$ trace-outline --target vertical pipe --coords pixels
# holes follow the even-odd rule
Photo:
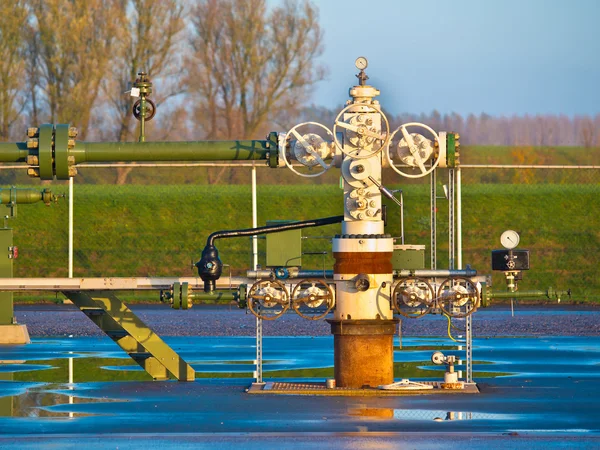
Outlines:
[[[456,249],[455,236],[456,236],[455,227],[455,169],[449,167],[448,172],[448,191],[449,213],[448,221],[449,239],[449,243],[448,247],[449,253],[449,270],[455,270],[455,255]]]
[[[436,258],[437,260],[436,247],[437,243],[436,242],[436,230],[437,226],[436,226],[437,204],[436,206],[437,198],[436,188],[437,178],[436,180],[437,171],[433,170],[430,175],[430,248],[430,259],[431,257],[430,268],[435,271],[437,267]]]
[[[262,319],[258,317],[256,319],[256,383],[263,383],[262,370],[262,325]],[[251,172],[252,204],[252,224],[253,228],[257,228],[257,191],[256,168],[253,164]],[[255,234],[252,238],[253,256],[253,267],[256,271],[258,267],[258,258],[257,237]]]
[[[256,168],[253,164],[251,175],[252,173],[252,227],[257,229],[257,191]],[[252,238],[253,256],[253,267],[255,271],[257,269],[258,261],[257,236],[255,234]]]
[[[462,203],[461,196],[462,198],[461,183],[461,170],[459,166],[456,170],[456,202],[457,200],[456,209],[456,233],[457,269],[461,270],[463,268],[462,263]]]
[[[401,189],[400,193],[401,213],[400,225],[401,227],[401,244],[403,245],[405,244],[404,227],[404,210],[403,193]]]
[[[73,199],[73,177],[69,177],[69,195],[68,218],[68,277],[71,278],[73,277],[73,206],[74,208]]]

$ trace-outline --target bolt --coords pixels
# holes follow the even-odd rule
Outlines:
[[[27,172],[28,176],[33,177],[40,177],[39,169],[32,168],[28,168]]]
[[[28,155],[26,161],[28,165],[39,165],[39,160],[38,156],[32,155]]]
[[[460,137],[459,133],[455,133],[455,140],[457,140],[457,142],[460,138]]]
[[[76,168],[72,166],[71,165],[68,169],[68,173],[69,177],[74,177],[78,173]]]
[[[31,138],[27,140],[27,148],[30,149],[34,149],[39,147],[39,142],[37,138]]]
[[[355,166],[355,172],[358,173],[362,173],[366,170],[365,169],[363,165],[359,165]]]
[[[75,145],[76,141],[73,139],[69,139],[68,142],[68,149],[73,149],[71,148],[75,147]]]
[[[68,131],[68,137],[71,138],[76,138],[78,134],[78,131],[76,127],[70,127]]]
[[[367,216],[372,217],[373,217],[375,213],[371,210],[368,210],[367,212]]]
[[[31,138],[40,136],[39,135],[39,128],[35,127],[29,127],[27,130],[27,136]]]
[[[358,219],[362,220],[365,217],[363,213],[359,213],[358,215]]]
[[[369,203],[369,206],[373,208],[376,207],[376,202],[373,200],[372,199]]]

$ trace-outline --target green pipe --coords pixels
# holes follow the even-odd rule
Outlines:
[[[518,299],[522,298],[526,298],[549,297],[548,292],[539,290],[532,291],[526,291],[504,292],[492,292],[488,295],[493,299],[507,299],[514,298]]]
[[[41,191],[33,189],[22,189],[10,188],[8,189],[0,189],[0,204],[9,204],[13,202],[17,204],[32,204],[43,200],[46,203],[50,203],[51,199],[51,193],[45,190]]]
[[[218,290],[210,292],[195,292],[191,294],[191,299],[198,301],[237,301],[239,297],[238,291]]]
[[[269,152],[269,141],[259,140],[247,140],[245,141],[212,141],[170,142],[77,142],[75,148],[69,150],[69,156],[75,156],[75,163],[92,162],[176,161],[216,161],[239,160],[266,160]]]
[[[15,143],[1,142],[0,145],[0,162],[25,162],[29,153],[26,142],[19,142]]]

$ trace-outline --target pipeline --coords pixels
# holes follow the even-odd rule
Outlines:
[[[209,292],[213,291],[216,285],[216,281],[220,278],[223,266],[214,243],[216,239],[259,235],[273,233],[290,230],[328,225],[342,222],[344,219],[344,215],[325,218],[308,220],[304,221],[244,229],[218,231],[211,234],[207,239],[206,245],[202,252],[201,259],[195,265],[198,269],[199,276],[204,282],[204,291]]]
[[[344,215],[325,218],[274,225],[270,225],[254,228],[220,231],[214,232],[208,237],[206,246],[214,246],[214,242],[216,239],[223,238],[251,236],[262,234],[266,234],[284,231],[291,230],[322,226],[332,224],[339,223],[344,220]]]

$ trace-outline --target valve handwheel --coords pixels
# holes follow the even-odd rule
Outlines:
[[[151,99],[147,98],[145,99],[146,105],[146,113],[144,119],[148,121],[152,120],[156,113],[156,107],[154,103]],[[137,120],[141,120],[141,98],[134,103],[132,110],[134,116]]]
[[[351,104],[340,111],[335,120],[333,131],[334,142],[339,149],[347,156],[354,159],[364,159],[378,154],[383,148],[387,146],[390,140],[389,127],[389,123],[387,118],[383,112],[375,106],[366,104]],[[349,146],[346,150],[337,137],[337,133],[340,128],[351,131],[355,135],[348,138],[351,143],[354,138],[358,145]],[[380,114],[382,129],[379,133],[368,121],[372,120],[369,116],[374,113]],[[352,109],[355,114],[351,120],[353,123],[343,122],[343,114]],[[372,148],[367,150],[368,145]],[[360,108],[362,111],[355,111]]]
[[[273,320],[284,314],[290,306],[289,298],[290,298],[288,290],[284,284],[276,280],[260,280],[253,284],[249,290],[247,296],[248,306],[253,315],[264,320]]]
[[[416,277],[408,277],[399,280],[394,289],[392,295],[393,308],[402,315],[409,318],[418,318],[428,313],[434,305],[434,296],[435,292],[427,280]]]
[[[323,129],[330,141],[333,133],[325,126],[319,123],[313,122],[305,122],[295,126],[285,135],[284,146],[281,153],[286,166],[293,172],[302,177],[315,177],[321,175],[333,166],[333,154],[326,140],[321,135],[314,133],[301,134],[297,130],[302,127],[315,127]],[[313,173],[302,173],[295,169],[286,155],[286,150],[285,146],[293,136],[297,141],[291,149],[295,158],[302,164],[312,170],[313,167],[319,166],[323,170]],[[329,163],[324,162],[327,158],[332,158]]]
[[[451,317],[458,318],[470,316],[477,308],[479,303],[479,291],[476,285],[470,279],[462,277],[452,277],[444,280],[440,285],[438,289],[438,300],[441,310]],[[457,308],[461,309],[458,311],[454,310]]]
[[[292,307],[297,314],[306,319],[311,320],[318,320],[326,316],[331,310],[335,304],[333,290],[325,281],[318,279],[305,279],[299,281],[292,292]],[[324,306],[324,309],[316,309]]]
[[[409,133],[406,127],[421,128],[427,130],[439,143],[439,135],[431,128],[427,125],[415,122],[411,122],[402,125],[392,133],[390,140],[390,144],[387,148],[386,155],[392,169],[399,174],[405,177],[412,178],[419,178],[431,173],[438,165],[442,154],[439,150],[437,157],[428,169],[424,164],[429,161],[434,151],[430,144],[430,141],[419,134],[415,133]],[[410,167],[414,167],[418,168],[420,172],[415,174],[404,172],[394,165],[393,159],[391,153],[395,149],[398,153],[405,152],[405,156],[400,158]],[[394,145],[394,139],[399,132],[401,136],[400,141]]]

